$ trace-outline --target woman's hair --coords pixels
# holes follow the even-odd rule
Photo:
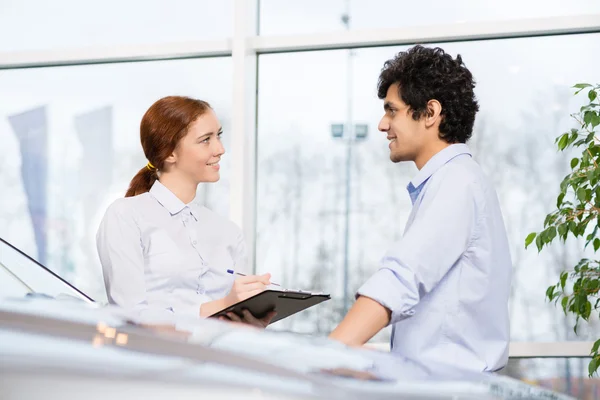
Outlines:
[[[134,177],[131,181],[125,197],[135,196],[149,191],[153,184],[158,178],[158,171],[162,170],[165,160],[172,154],[180,140],[186,135],[189,127],[196,119],[208,111],[211,107],[207,102],[186,97],[176,96],[169,96],[156,101],[146,112],[142,119],[140,126],[140,138],[143,150],[148,163]]]

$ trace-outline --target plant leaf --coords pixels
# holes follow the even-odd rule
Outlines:
[[[584,308],[582,313],[581,313],[583,318],[587,321],[588,320],[591,313],[591,304],[589,301],[585,303]]]
[[[586,125],[589,124],[591,124],[592,120],[592,119],[595,115],[596,114],[592,111],[587,111],[584,113],[584,117],[583,120]],[[565,144],[566,146],[566,142],[565,140]],[[560,144],[559,142],[559,146],[560,148]],[[562,150],[564,147],[560,149]]]
[[[546,292],[546,296],[550,302],[553,298],[554,290],[555,290],[555,286],[549,286]]]
[[[532,243],[535,238],[537,234],[534,232],[528,235],[525,240],[525,248],[526,248]]]
[[[598,339],[594,344],[592,348],[591,353],[594,353],[598,351],[598,348],[600,348],[600,339]]]
[[[563,297],[562,302],[561,300],[561,305],[565,313],[566,316],[567,310],[568,297]]]
[[[572,159],[570,164],[572,169],[573,169],[577,166],[579,162],[579,158],[574,158]]]
[[[560,151],[564,150],[567,145],[569,137],[568,134],[563,134],[560,138],[558,142],[558,147]],[[590,123],[591,119],[591,116],[590,116],[588,121],[585,123]],[[586,112],[589,113],[589,112],[590,111]]]
[[[580,202],[585,202],[586,200],[586,189],[584,188],[579,188],[577,191],[577,197]]]
[[[561,274],[560,278],[561,290],[564,291],[565,286],[567,278],[568,278],[568,274],[566,271],[562,273]]]
[[[564,239],[566,239],[566,235],[568,232],[568,225],[567,223],[563,223],[558,226],[558,234]]]
[[[597,358],[593,358],[590,362],[588,366],[588,368],[589,376],[592,377],[592,376],[596,371],[598,367],[598,360]]]
[[[544,244],[542,234],[541,234],[537,236],[535,240],[537,249],[538,249],[538,252],[542,250]]]

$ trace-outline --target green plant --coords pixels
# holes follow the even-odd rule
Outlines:
[[[600,92],[600,86],[581,83],[574,86],[576,95],[583,91],[587,92],[588,102],[576,113],[571,115],[577,122],[577,127],[557,137],[555,142],[561,152],[569,148],[581,150],[581,154],[570,161],[571,172],[561,182],[556,204],[557,209],[546,216],[544,223],[542,232],[529,234],[525,240],[526,248],[535,241],[538,252],[556,239],[565,241],[569,235],[576,237],[585,237],[585,249],[591,244],[595,254],[600,248],[600,137],[596,135],[595,128],[600,125],[600,104],[598,96]],[[571,313],[576,316],[574,330],[576,334],[580,319],[588,321],[593,312],[600,313],[600,261],[584,258],[571,270],[562,272],[558,283],[547,288],[546,295],[549,301],[560,302],[565,314]],[[589,376],[593,375],[600,365],[600,339],[598,339],[591,350],[592,359],[588,366]]]

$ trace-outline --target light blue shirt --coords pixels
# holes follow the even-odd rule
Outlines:
[[[117,199],[107,210],[97,234],[97,246],[103,272],[109,302],[134,311],[168,311],[177,314],[199,317],[199,309],[203,303],[225,297],[232,287],[234,276],[227,273],[227,269],[233,269],[239,272],[246,272],[246,249],[241,230],[232,222],[201,205],[196,199],[186,205],[157,180],[149,192],[133,197]]]
[[[402,239],[393,245],[381,261],[380,269],[358,290],[358,294],[374,299],[391,311],[392,337],[391,341],[392,351],[424,363],[448,363],[471,370],[492,371],[502,368],[508,360],[509,328],[508,304],[512,266],[506,232],[497,196],[494,189],[472,157],[466,144],[454,144],[439,152],[421,169],[407,187],[414,205]]]

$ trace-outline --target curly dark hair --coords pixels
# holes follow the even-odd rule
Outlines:
[[[399,83],[399,97],[411,108],[413,120],[418,120],[427,113],[427,101],[434,99],[440,102],[442,109],[441,114],[443,118],[439,126],[440,138],[449,143],[465,143],[471,137],[476,114],[479,108],[474,92],[475,82],[471,73],[464,64],[459,54],[455,60],[441,48],[428,48],[418,45],[405,52],[398,53],[395,58],[386,61],[379,78],[378,85],[378,98],[384,99],[390,86]]]

